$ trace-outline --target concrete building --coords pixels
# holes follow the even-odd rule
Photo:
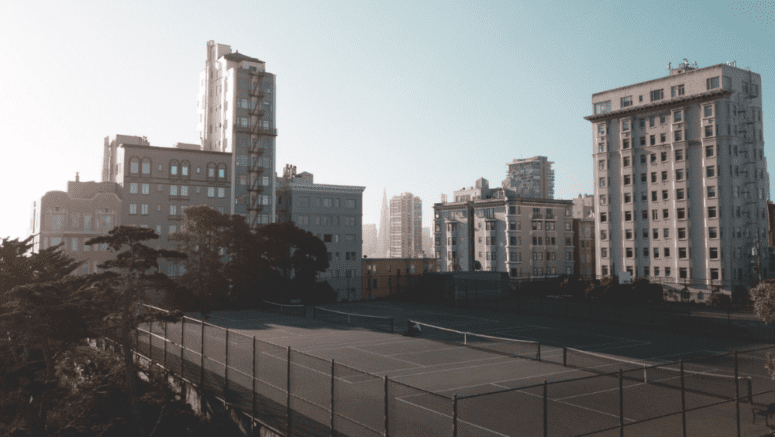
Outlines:
[[[389,205],[386,194],[386,190],[383,189],[383,200],[380,215],[380,220],[378,234],[378,240],[377,253],[375,257],[382,258],[386,258],[390,256],[390,218]]]
[[[364,224],[362,227],[363,245],[362,250],[363,256],[376,259],[377,255],[378,235],[377,226],[376,224]]]
[[[275,115],[276,111],[275,75],[267,72],[263,61],[232,51],[230,46],[209,41],[207,45],[207,54],[205,68],[200,74],[200,83],[197,103],[199,120],[197,125],[203,150],[227,153],[232,156],[230,166],[235,170],[228,175],[231,187],[228,213],[245,215],[250,226],[254,228],[274,221],[276,216],[275,197],[275,138],[277,134]]]
[[[541,156],[533,156],[535,157],[524,159],[514,159],[511,163],[507,163],[508,171],[507,180],[509,184],[509,188],[515,192],[520,197],[527,198],[554,199],[554,182],[555,180],[554,171],[550,166],[554,163],[548,161],[547,157]]]
[[[594,168],[595,179],[597,275],[608,275],[623,271],[664,283],[690,283],[699,290],[719,286],[726,290],[758,281],[758,270],[768,268],[766,202],[769,198],[769,181],[763,149],[761,75],[735,67],[734,63],[698,68],[686,62],[670,69],[668,76],[593,94],[591,108],[594,114],[584,118],[592,123]]]
[[[455,201],[434,204],[434,233],[435,255],[441,272],[462,271],[473,271],[477,260],[484,271],[508,272],[509,276],[516,278],[538,278],[558,276],[562,274],[574,274],[574,259],[572,202],[568,200],[518,198],[516,191],[503,187],[490,189],[487,180],[482,178],[476,184],[477,188],[454,192]]]
[[[123,202],[117,218],[120,225],[139,226],[154,229],[160,237],[157,246],[168,248],[174,247],[174,233],[180,229],[184,209],[190,206],[207,205],[223,213],[229,213],[231,194],[231,154],[217,151],[202,151],[198,145],[178,143],[173,147],[153,147],[145,139],[141,145],[134,141],[126,143],[119,142],[127,138],[141,138],[117,135],[113,141],[106,141],[104,164],[103,175],[108,174],[111,182],[117,185],[117,193]],[[181,273],[178,265],[164,261],[160,267],[168,276],[177,276]]]
[[[113,257],[106,245],[89,245],[83,244],[89,239],[106,233],[120,223],[122,204],[119,185],[111,182],[81,182],[77,173],[74,181],[68,181],[67,191],[49,191],[34,203],[31,221],[31,226],[33,237],[33,253],[64,242],[61,250],[74,259],[85,263],[72,274],[86,274],[98,271],[97,265]]]
[[[573,219],[574,241],[574,256],[575,264],[574,271],[581,279],[592,279],[596,278],[595,258],[595,231],[594,196],[586,194],[579,194],[578,198],[573,199]]]
[[[423,257],[430,257],[434,254],[433,245],[433,235],[430,227],[425,227],[425,225],[422,229],[422,247]]]
[[[339,300],[356,300],[361,298],[362,254],[362,194],[366,187],[316,184],[312,174],[305,172],[296,174],[296,166],[285,165],[283,177],[277,178],[277,190],[278,221],[292,221],[297,226],[318,236],[327,246],[330,265],[324,276],[339,294]]]
[[[390,202],[390,250],[389,257],[394,258],[409,258],[421,256],[422,248],[422,202],[420,198],[412,195],[411,193],[406,192],[402,194],[393,197]]]
[[[361,261],[364,274],[362,280],[362,299],[372,299],[378,297],[385,297],[403,291],[408,287],[414,286],[418,277],[425,273],[437,271],[436,260],[432,258],[366,258]]]

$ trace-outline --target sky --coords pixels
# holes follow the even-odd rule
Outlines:
[[[363,186],[363,223],[378,223],[384,189],[389,197],[409,191],[423,200],[423,224],[430,227],[433,203],[483,176],[496,186],[506,177],[506,162],[543,154],[555,163],[555,198],[566,199],[593,192],[592,127],[583,117],[592,114],[591,94],[668,75],[668,61],[676,65],[686,58],[702,67],[733,61],[762,75],[764,141],[769,173],[773,174],[775,110],[775,71],[773,14],[775,2],[687,1],[403,1],[221,1],[45,2],[6,0],[0,3],[0,136],[1,190],[0,238],[28,236],[32,202],[50,190],[63,190],[79,171],[81,181],[100,180],[104,137],[120,134],[146,136],[152,145],[169,147],[178,142],[198,143],[196,104],[199,73],[203,68],[209,39],[262,60],[277,79],[277,173],[288,163],[313,174],[317,183]]]

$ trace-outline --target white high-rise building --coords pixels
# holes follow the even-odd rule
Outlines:
[[[392,198],[390,202],[390,258],[413,258],[422,256],[422,200],[408,192]]]
[[[767,276],[767,201],[769,197],[769,178],[763,151],[761,75],[735,67],[734,63],[698,68],[686,62],[669,69],[668,76],[593,94],[592,105],[593,114],[585,118],[592,123],[596,214],[596,273],[603,276],[625,271],[663,283],[689,284],[690,291],[719,287],[727,291],[738,285],[749,285]]]
[[[276,212],[275,199],[275,138],[277,134],[275,118],[276,106],[275,75],[266,72],[264,61],[232,51],[230,46],[209,41],[207,45],[207,55],[205,68],[200,74],[200,85],[198,97],[198,128],[203,150],[232,153],[231,191],[230,214],[243,214],[249,224],[252,228],[275,221]]]

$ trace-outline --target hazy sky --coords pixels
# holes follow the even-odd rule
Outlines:
[[[544,154],[555,163],[557,199],[592,193],[591,125],[582,117],[591,114],[591,93],[668,75],[668,61],[675,65],[685,58],[701,67],[733,61],[762,75],[765,152],[772,175],[775,77],[772,2],[642,1],[368,1],[346,2],[303,1],[185,2],[40,2],[7,0],[0,2],[0,60],[0,158],[3,213],[0,217],[0,236],[26,237],[32,202],[51,190],[64,190],[77,171],[82,181],[100,180],[103,138],[120,134],[147,136],[152,145],[169,147],[176,142],[198,142],[196,104],[198,75],[205,62],[207,40],[213,40],[266,62],[267,70],[277,75],[277,172],[287,163],[314,174],[317,183],[365,186],[363,223],[378,223],[383,187],[390,196],[408,191],[423,198],[424,225],[429,226],[433,203],[484,176],[495,186],[505,177],[507,161]]]

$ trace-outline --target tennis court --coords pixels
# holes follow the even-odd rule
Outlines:
[[[333,306],[335,314],[317,310],[316,318],[243,311],[213,314],[208,322],[231,330],[231,338],[192,323],[185,325],[185,337],[196,342],[197,330],[205,333],[203,350],[207,360],[194,356],[195,360],[236,364],[256,357],[254,364],[246,363],[274,394],[259,399],[271,399],[278,428],[287,417],[280,411],[285,404],[284,379],[289,381],[295,425],[293,435],[313,435],[326,426],[342,435],[380,435],[388,428],[388,435],[427,435],[496,436],[545,435],[581,435],[611,428],[608,435],[618,435],[623,424],[626,435],[681,435],[685,416],[689,435],[736,435],[736,396],[748,397],[750,379],[753,394],[775,389],[763,369],[765,350],[738,356],[739,379],[735,380],[733,356],[713,357],[733,346],[717,342],[686,347],[697,342],[691,338],[662,338],[642,332],[613,332],[554,320],[554,326],[529,317],[516,317],[486,312],[392,303],[358,303]],[[742,404],[741,435],[758,436],[769,430],[764,426],[751,424],[750,405]],[[255,353],[242,341],[242,352],[236,338],[252,338],[277,346]],[[422,335],[408,338],[388,331],[404,331],[410,320],[420,323]],[[216,368],[212,366],[213,390],[223,383]],[[758,403],[775,402],[769,394],[753,396]],[[675,362],[686,357],[683,375]],[[188,366],[193,377],[197,366]]]

